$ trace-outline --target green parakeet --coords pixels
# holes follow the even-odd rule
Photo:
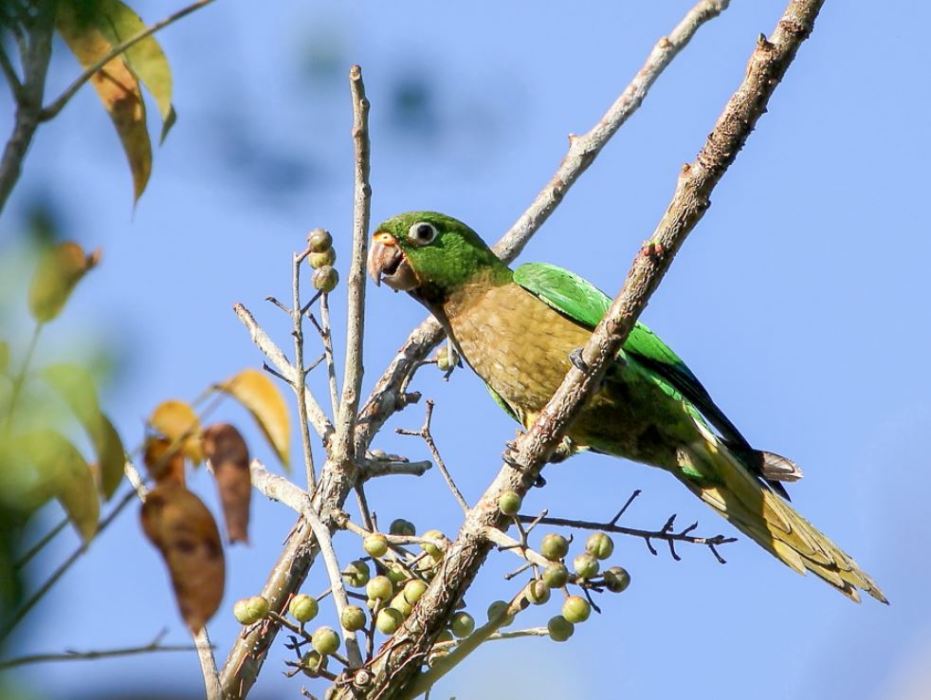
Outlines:
[[[872,579],[845,553],[790,506],[780,481],[794,481],[802,475],[793,461],[752,448],[681,359],[646,326],[637,323],[595,394],[588,400],[567,433],[571,446],[634,460],[667,470],[702,500],[773,555],[798,572],[811,571],[854,600],[859,600],[858,588],[882,602],[888,602]],[[376,230],[369,255],[368,268],[374,280],[410,294],[436,317],[466,362],[484,382],[497,402],[528,429],[569,371],[573,351],[583,346],[611,303],[607,296],[583,279],[561,268],[544,264],[524,264],[512,272],[468,225],[436,212],[409,212],[384,221]]]

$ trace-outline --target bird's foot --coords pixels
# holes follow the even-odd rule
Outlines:
[[[583,347],[577,347],[569,353],[569,357],[570,361],[575,368],[584,373],[588,372],[590,368],[584,360],[583,357]]]

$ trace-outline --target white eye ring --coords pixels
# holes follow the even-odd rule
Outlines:
[[[414,224],[409,228],[408,235],[408,239],[412,242],[418,245],[425,245],[433,242],[438,234],[436,228],[430,223],[421,221]]]

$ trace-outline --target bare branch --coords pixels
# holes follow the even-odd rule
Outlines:
[[[146,645],[102,650],[83,651],[67,650],[61,653],[36,654],[0,661],[0,671],[20,666],[41,663],[69,661],[83,661],[151,653],[193,651],[197,647],[190,645],[162,645],[161,641],[167,632],[161,631],[153,641]]]
[[[521,522],[536,522],[540,524],[616,533],[640,538],[644,540],[652,554],[657,555],[656,551],[651,544],[651,540],[658,539],[669,543],[671,555],[678,561],[679,557],[674,548],[674,543],[679,542],[708,546],[721,563],[725,563],[713,548],[720,545],[736,542],[737,538],[719,534],[711,537],[697,536],[689,534],[697,527],[697,522],[679,531],[673,531],[675,516],[671,516],[661,530],[647,530],[616,525],[615,521],[600,522],[561,518],[520,515],[515,517]]]
[[[353,125],[352,132],[355,156],[355,171],[352,255],[348,283],[347,343],[343,382],[343,391],[336,421],[336,433],[332,456],[336,462],[354,459],[356,451],[354,445],[354,430],[358,409],[363,369],[362,357],[364,328],[364,307],[366,280],[367,241],[370,215],[371,188],[369,183],[370,155],[368,132],[368,119],[369,103],[365,95],[361,69],[357,64],[350,69],[349,79],[353,106]]]
[[[809,35],[823,0],[792,0],[769,41],[762,39],[751,56],[745,79],[728,102],[694,163],[684,167],[671,202],[652,237],[636,257],[621,290],[581,353],[583,370],[573,366],[530,430],[517,440],[513,461],[523,466],[519,469],[506,462],[477,505],[471,510],[457,538],[439,566],[435,577],[407,620],[369,664],[374,679],[367,691],[367,697],[398,696],[398,688],[405,688],[422,665],[436,636],[473,580],[491,546],[485,535],[489,527],[501,527],[507,523],[497,508],[498,497],[507,490],[526,493],[582,404],[598,383],[687,236],[709,206],[709,195],[745,142],[804,39]],[[338,688],[335,697],[346,697]]]
[[[0,67],[10,87],[15,102],[19,103],[22,95],[23,87],[6,51],[4,46],[0,43]]]
[[[281,350],[258,324],[250,312],[241,304],[237,303],[233,307],[234,311],[248,331],[253,342],[272,364],[289,383],[295,384],[295,373],[294,368]],[[332,424],[322,410],[310,391],[306,388],[305,395],[308,417],[316,432],[326,444],[334,430]]]
[[[116,57],[139,42],[197,10],[210,4],[215,0],[199,0],[153,24],[124,41],[116,45],[99,60],[84,71],[69,85],[57,99],[41,110],[39,117],[39,121],[47,121],[55,117],[81,87],[109,62]]]

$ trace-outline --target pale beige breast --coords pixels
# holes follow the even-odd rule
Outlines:
[[[522,413],[534,413],[542,408],[558,387],[570,367],[569,352],[585,344],[590,333],[572,323],[531,294],[513,283],[500,286],[466,290],[449,301],[447,308],[454,337],[464,356],[479,376],[510,405],[523,407]]]

